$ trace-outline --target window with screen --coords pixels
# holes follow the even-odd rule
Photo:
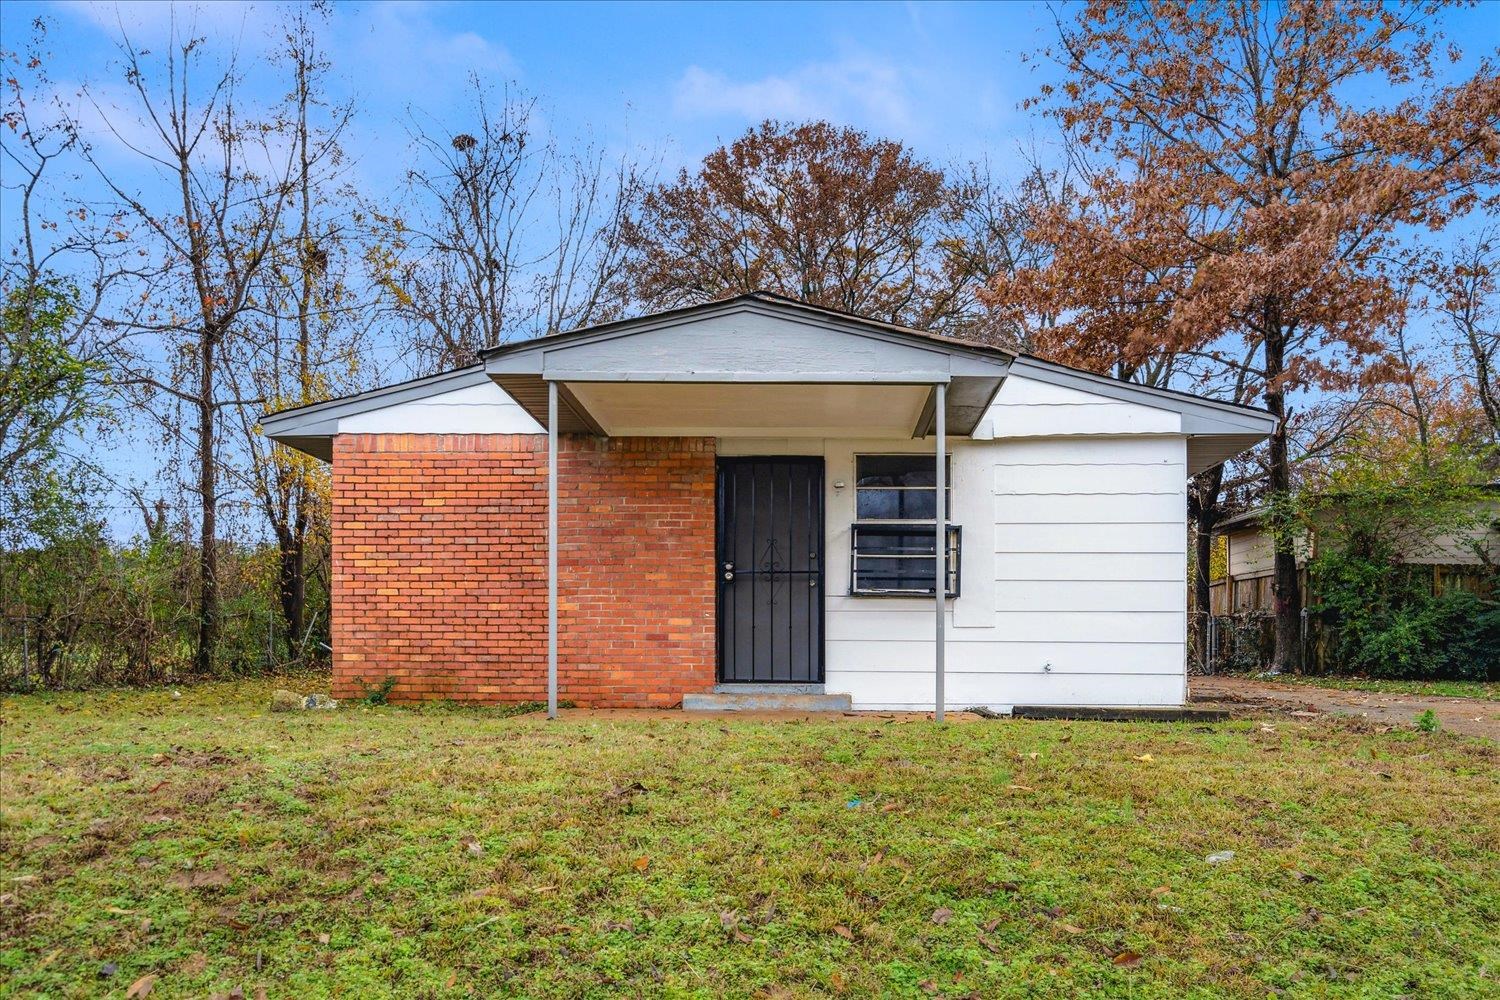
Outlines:
[[[856,520],[851,530],[851,592],[862,595],[933,595],[935,591],[935,553],[936,481],[933,457],[929,455],[856,455]],[[960,552],[960,527],[951,524],[951,488],[945,490],[945,505],[950,516],[946,531],[948,577],[945,588],[946,596],[957,597],[958,591]]]

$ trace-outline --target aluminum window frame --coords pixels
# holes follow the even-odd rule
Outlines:
[[[881,452],[854,455],[855,518],[850,525],[849,594],[858,597],[935,597],[937,586],[918,588],[893,588],[862,586],[859,562],[861,558],[875,558],[924,560],[929,567],[936,560],[932,546],[936,523],[935,518],[860,518],[858,514],[860,489],[882,490],[927,491],[936,496],[936,483],[925,486],[859,486],[861,459],[908,459],[931,466],[934,460],[932,455],[910,452]],[[954,523],[952,516],[952,456],[951,452],[944,455],[947,474],[945,478],[945,498],[947,553],[947,576],[944,593],[945,599],[957,599],[961,592],[962,526]],[[859,550],[861,532],[889,537],[898,534],[924,538],[927,544],[925,553],[884,553]]]

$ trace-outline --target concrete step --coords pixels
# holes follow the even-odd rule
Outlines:
[[[772,685],[758,685],[749,690],[724,691],[722,686],[712,693],[686,694],[683,698],[682,708],[687,711],[731,712],[736,711],[784,711],[829,712],[851,711],[852,700],[849,694],[810,693],[803,691],[776,691]]]

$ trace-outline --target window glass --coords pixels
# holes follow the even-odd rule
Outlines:
[[[917,455],[856,456],[856,517],[861,520],[933,520],[936,515],[935,463],[931,456]],[[951,516],[951,488],[944,490]]]

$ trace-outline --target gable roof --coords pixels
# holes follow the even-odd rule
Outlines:
[[[341,418],[492,381],[499,385],[537,421],[546,425],[547,382],[761,382],[947,385],[949,427],[953,434],[968,434],[985,412],[1008,374],[1180,414],[1189,443],[1189,467],[1195,471],[1215,464],[1263,440],[1275,427],[1275,418],[1261,409],[1123,381],[995,347],[858,316],[760,290],[652,314],[524,340],[483,350],[480,363],[334,400],[288,409],[261,418],[267,436],[326,459]],[[601,428],[565,384],[560,400],[559,429],[566,433],[597,433]],[[919,438],[930,431],[934,418],[931,401],[912,433]],[[793,338],[780,343],[767,331]]]

